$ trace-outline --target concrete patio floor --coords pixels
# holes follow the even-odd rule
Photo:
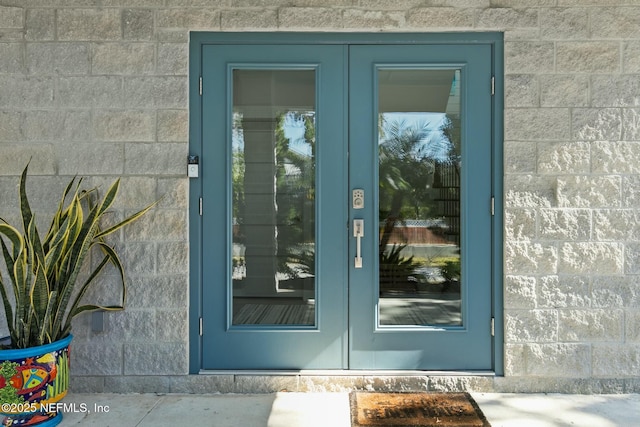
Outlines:
[[[348,393],[292,393],[282,392],[269,394],[72,394],[65,397],[64,419],[60,426],[140,427],[185,426],[238,427],[350,427]],[[493,427],[556,427],[561,426],[600,427],[630,427],[640,425],[640,394],[598,395],[532,394],[471,393]]]

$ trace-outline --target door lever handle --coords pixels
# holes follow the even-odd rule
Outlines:
[[[353,234],[356,239],[356,249],[355,264],[355,268],[362,268],[361,243],[361,238],[364,237],[364,219],[354,219],[353,224]]]

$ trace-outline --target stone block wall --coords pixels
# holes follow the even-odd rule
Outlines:
[[[124,179],[117,211],[129,213],[164,194],[161,204],[152,213],[118,237],[131,283],[127,312],[106,314],[104,332],[91,331],[89,315],[76,321],[73,373],[86,390],[126,390],[130,380],[159,388],[178,382],[182,391],[188,369],[188,183],[185,162],[188,146],[188,31],[388,31],[393,32],[504,31],[505,41],[504,109],[504,250],[505,377],[494,383],[497,389],[520,391],[639,391],[640,383],[640,0],[631,0],[223,0],[0,0],[0,217],[16,219],[16,176],[31,158],[31,192],[35,207],[45,209],[57,198],[69,176],[85,174],[94,185],[105,185],[119,175]],[[108,300],[112,291],[99,296]]]

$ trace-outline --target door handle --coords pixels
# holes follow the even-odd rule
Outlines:
[[[353,224],[353,234],[356,239],[356,249],[355,264],[355,268],[362,268],[361,243],[361,238],[364,237],[364,219],[354,219]]]

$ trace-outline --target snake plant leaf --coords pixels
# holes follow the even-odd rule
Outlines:
[[[121,183],[118,178],[100,198],[97,189],[81,189],[82,178],[74,177],[66,186],[43,239],[36,225],[36,217],[29,204],[26,188],[28,164],[21,174],[19,189],[19,206],[23,233],[0,218],[0,246],[2,250],[2,260],[6,268],[6,279],[0,276],[0,292],[13,348],[22,348],[49,343],[65,337],[70,333],[73,318],[81,313],[98,310],[123,310],[126,300],[126,283],[123,265],[114,247],[105,241],[105,237],[138,219],[152,208],[156,202],[102,230],[101,226],[116,198]],[[83,304],[83,298],[87,297],[89,289],[99,284],[97,279],[108,265],[112,265],[118,271],[122,292],[122,298],[119,304],[111,305]],[[95,252],[102,252],[103,258],[97,266],[91,266],[91,258]]]

